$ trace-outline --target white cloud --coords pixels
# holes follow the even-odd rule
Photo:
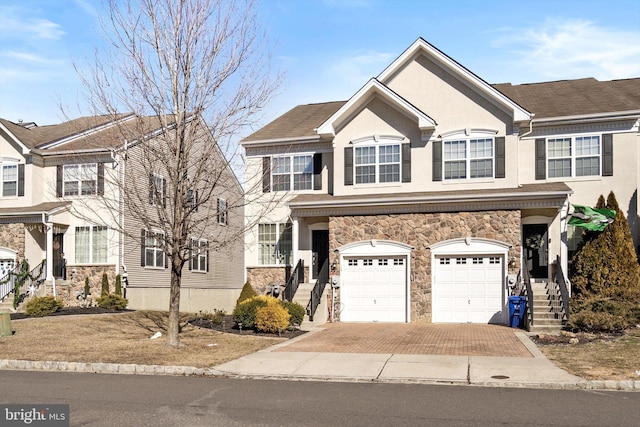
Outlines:
[[[32,64],[51,65],[60,65],[64,63],[64,62],[58,59],[50,59],[33,53],[29,53],[14,51],[4,51],[0,56],[14,60],[32,63]]]
[[[36,40],[59,40],[65,33],[60,25],[47,19],[28,17],[24,17],[20,15],[28,15],[29,11],[21,10],[11,7],[0,8],[0,15],[2,15],[2,27],[3,38],[12,38],[21,40],[25,39]]]
[[[605,80],[640,76],[640,31],[600,27],[589,20],[547,20],[544,24],[529,28],[501,29],[502,36],[493,43],[494,47],[507,48],[512,52],[516,61],[509,64],[511,68],[522,69],[525,73],[538,75],[547,80],[589,77]]]
[[[362,51],[347,54],[330,62],[323,72],[325,78],[353,87],[355,85],[355,91],[362,86],[371,78],[376,76],[394,59],[396,55],[391,53],[371,51]],[[347,97],[353,94],[348,92]]]
[[[85,0],[75,0],[75,2],[84,12],[93,17],[98,17],[99,15],[97,10],[95,6],[89,2]]]

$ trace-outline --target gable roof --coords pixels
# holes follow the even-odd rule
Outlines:
[[[475,74],[422,38],[419,38],[384,70],[376,78],[384,84],[388,83],[398,71],[408,63],[414,60],[417,55],[421,54],[426,56],[433,60],[445,69],[456,75],[470,86],[491,99],[511,110],[515,121],[520,121],[529,120],[532,114],[512,99],[506,96]]]
[[[433,119],[402,97],[373,77],[355,94],[329,118],[318,127],[317,133],[321,135],[328,135],[335,136],[335,126],[342,120],[356,111],[369,101],[373,95],[377,95],[406,115],[416,120],[421,131],[435,128],[436,123]]]
[[[319,103],[300,105],[292,109],[252,134],[244,138],[241,142],[243,145],[247,143],[266,142],[281,140],[320,139],[316,129],[327,119],[346,103],[346,101],[338,101],[334,102]]]
[[[599,81],[593,78],[585,78],[574,80],[564,80],[548,82],[514,85],[507,83],[492,85],[499,91],[534,113],[535,119],[564,117],[582,115],[604,115],[608,113],[635,112],[640,114],[640,78],[606,81]]]

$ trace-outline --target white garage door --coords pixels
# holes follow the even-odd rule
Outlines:
[[[341,321],[383,322],[406,322],[406,298],[407,262],[406,257],[391,258],[385,257],[344,258],[344,265],[341,270],[341,279],[340,300],[342,308],[340,315]]]
[[[438,256],[436,260],[432,298],[433,322],[444,323],[504,323],[503,282],[503,258],[498,256],[458,256],[454,257]]]

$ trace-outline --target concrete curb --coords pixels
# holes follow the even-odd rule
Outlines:
[[[576,390],[611,390],[640,392],[640,380],[601,380],[560,383],[547,382],[537,383],[499,382],[499,381],[467,383],[455,380],[439,380],[396,378],[305,376],[297,375],[252,375],[221,371],[214,368],[198,368],[189,366],[120,364],[110,363],[88,363],[76,362],[12,360],[0,359],[0,370],[14,370],[111,374],[140,375],[189,376],[218,377],[244,379],[338,382],[376,383],[417,384],[474,386],[489,387],[553,389]]]

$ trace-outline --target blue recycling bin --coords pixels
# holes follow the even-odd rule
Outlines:
[[[511,327],[516,328],[522,328],[524,325],[524,313],[526,308],[526,304],[527,298],[524,296],[508,296],[509,306],[509,323]]]

